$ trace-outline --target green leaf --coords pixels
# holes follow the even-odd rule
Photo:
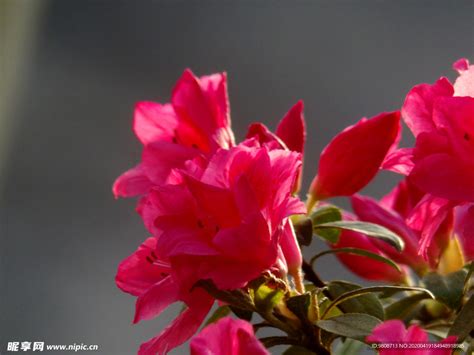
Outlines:
[[[220,306],[222,307],[218,307],[208,319],[205,324],[204,326],[214,323],[220,319],[230,314],[231,310],[229,306]]]
[[[379,299],[374,294],[368,293],[357,298],[349,299],[337,307],[346,313],[363,313],[368,314],[382,320],[384,319],[384,309]],[[348,292],[363,288],[359,285],[343,281],[334,281],[328,284],[328,292],[332,299],[335,299]],[[321,312],[325,312],[330,303],[329,301],[322,305],[321,306]],[[326,315],[330,316],[333,314],[332,311]]]
[[[342,215],[339,209],[335,206],[327,205],[328,206],[323,206],[317,209],[311,214],[311,218],[313,226],[313,230],[315,234],[328,241],[332,243],[337,243],[340,235],[340,231],[339,228],[318,228],[323,224],[331,222],[341,221]]]
[[[301,346],[295,345],[294,345],[285,350],[282,355],[318,355],[308,349]]]
[[[332,354],[337,355],[358,354],[362,348],[366,346],[364,343],[354,339],[346,338],[346,339],[337,345]]]
[[[321,317],[323,319],[325,318],[331,309],[335,307],[344,302],[353,298],[359,297],[368,293],[380,292],[391,291],[391,292],[398,291],[396,292],[403,291],[416,291],[428,293],[434,299],[434,295],[429,291],[425,289],[417,287],[399,286],[376,286],[370,287],[362,288],[347,292],[338,297],[334,300],[331,303],[326,309]]]
[[[340,221],[338,222],[334,222],[321,224],[316,227],[321,228],[336,228],[349,230],[361,233],[367,236],[379,239],[387,243],[395,248],[396,250],[401,251],[404,249],[404,241],[396,234],[386,228],[376,224],[366,222],[354,221]]]
[[[423,277],[422,281],[426,288],[432,292],[437,300],[445,304],[455,311],[460,305],[463,295],[465,279],[468,271],[465,269],[460,270],[449,274],[445,276],[440,275],[436,273],[429,273]]]
[[[401,299],[394,302],[385,308],[386,320],[395,319],[400,319],[402,320],[409,316],[419,305],[420,301],[431,297],[426,293],[418,293]]]
[[[284,292],[280,289],[276,289],[272,288],[265,284],[262,284],[256,289],[254,299],[256,307],[264,312],[271,311],[275,306],[277,304],[282,300],[284,296]]]
[[[342,248],[332,249],[326,250],[315,255],[310,261],[311,265],[320,257],[329,254],[344,253],[363,256],[382,262],[394,268],[399,272],[401,272],[401,270],[397,264],[391,260],[378,254],[373,253],[363,249],[356,248],[352,248],[346,247],[348,248]]]
[[[308,315],[308,310],[310,306],[311,302],[311,294],[309,293],[304,293],[306,294],[294,296],[288,299],[286,302],[287,307],[299,318],[302,319],[307,319]]]
[[[313,233],[313,225],[311,219],[307,217],[303,217],[295,223],[294,224],[294,228],[297,239],[299,244],[304,246],[308,246],[311,244]]]
[[[474,295],[471,295],[468,301],[463,307],[457,316],[448,334],[457,336],[458,338],[457,342],[462,342],[474,328]]]
[[[319,327],[329,332],[342,336],[363,341],[367,335],[369,335],[375,327],[382,322],[378,319],[370,315],[359,313],[347,313],[339,316],[324,320],[321,320],[316,323]]]

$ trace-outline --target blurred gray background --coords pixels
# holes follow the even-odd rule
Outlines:
[[[100,345],[99,354],[134,354],[140,343],[156,334],[178,311],[178,306],[166,311],[159,319],[132,326],[135,299],[115,288],[114,277],[118,263],[148,235],[134,211],[135,200],[113,200],[110,187],[116,176],[139,161],[141,148],[130,129],[134,102],[141,100],[168,101],[172,87],[184,69],[190,67],[198,75],[224,70],[228,72],[233,125],[237,138],[242,139],[249,123],[259,119],[274,129],[277,122],[298,99],[304,99],[308,134],[305,161],[305,189],[315,172],[320,151],[339,130],[363,117],[399,108],[408,90],[418,82],[432,82],[442,75],[455,76],[450,64],[460,57],[474,58],[474,1],[262,1],[83,1],[0,0],[0,50],[2,62],[0,121],[0,271],[0,353],[5,353],[7,341],[44,341],[51,344],[87,343]],[[378,197],[386,193],[398,177],[382,173],[364,192]],[[352,278],[349,273],[329,257],[319,264],[323,278]],[[174,353],[184,354],[189,351],[184,347]],[[316,244],[310,254],[324,245]]]

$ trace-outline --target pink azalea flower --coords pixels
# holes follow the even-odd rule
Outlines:
[[[408,344],[428,344],[429,342],[428,334],[417,325],[413,325],[406,329],[402,321],[398,320],[390,320],[382,323],[375,327],[371,334],[365,340],[370,343],[387,344]],[[386,348],[380,347],[378,350],[380,355],[450,355],[453,349],[449,347],[445,348],[428,348],[424,349],[416,348]],[[455,344],[457,338],[454,336],[450,336],[437,344]]]
[[[457,202],[467,201],[474,202],[474,121],[474,67],[469,65],[467,59],[461,59],[455,63],[454,67],[460,74],[453,87],[447,78],[441,78],[434,85],[422,84],[414,87],[408,94],[402,109],[402,116],[416,139],[415,148],[399,150],[389,155],[384,163],[384,168],[408,175],[409,179],[420,189],[437,197]]]
[[[180,289],[172,274],[171,266],[168,262],[158,258],[156,250],[156,238],[150,237],[134,253],[122,261],[118,269],[116,280],[116,285],[124,291],[137,297],[134,323],[156,317],[173,302],[184,301],[187,307],[170,325],[157,336],[142,344],[139,351],[139,355],[147,355],[164,354],[188,340],[197,330],[208,313],[213,303],[213,299],[201,289],[196,289],[192,291]]]
[[[291,231],[287,226],[289,215],[306,212],[304,205],[297,198],[291,197],[291,190],[298,170],[301,164],[300,154],[284,150],[269,150],[265,147],[261,148],[254,139],[228,150],[221,149],[212,157],[204,168],[199,163],[189,162],[187,170],[183,170],[183,183],[176,185],[165,185],[153,188],[143,204],[144,208],[142,215],[150,219],[146,224],[155,226],[156,230],[158,257],[169,260],[177,279],[188,287],[192,287],[195,282],[201,279],[211,279],[220,289],[233,289],[245,286],[247,282],[257,277],[265,270],[273,270],[279,263],[281,257],[293,257],[291,248],[283,248]],[[287,271],[279,269],[274,271],[283,273]]]
[[[455,206],[474,201],[474,130],[474,99],[473,95],[474,69],[465,58],[455,62],[454,67],[460,74],[453,86],[446,78],[441,78],[434,85],[424,84],[416,86],[408,93],[401,113],[406,123],[416,138],[416,143],[414,149],[404,148],[390,154],[385,161],[383,167],[409,176],[408,181],[426,194],[407,218],[410,226],[421,233],[420,246],[420,253],[427,258],[433,244],[440,250],[447,243],[452,227],[452,216]],[[444,237],[436,236],[437,231],[445,229]]]
[[[431,268],[436,269],[441,255],[448,244],[453,232],[453,205],[449,201],[426,194],[421,191],[413,184],[409,180],[405,179],[400,183],[387,195],[381,201],[381,205],[387,209],[392,210],[401,216],[409,229],[417,236],[418,244],[418,252],[424,259],[428,261]]]
[[[292,107],[278,124],[275,135],[266,126],[260,123],[254,123],[248,128],[247,138],[256,138],[260,144],[272,149],[286,149],[303,154],[306,137],[306,130],[303,112],[303,102],[300,101]],[[290,221],[288,221],[285,226],[280,245],[289,270],[290,274],[297,277],[302,263],[302,254]],[[295,180],[295,184],[291,192],[296,193],[300,190],[302,175],[302,164],[298,170],[298,176]]]
[[[123,174],[114,182],[113,191],[116,197],[127,197],[145,194],[151,187],[159,184],[176,182],[176,178],[173,174],[173,169],[182,168],[187,160],[213,153],[219,148],[228,148],[234,146],[234,138],[230,126],[230,119],[226,77],[225,73],[211,75],[197,78],[190,70],[186,70],[178,81],[173,91],[170,104],[160,104],[152,102],[141,102],[136,105],[133,126],[135,134],[144,146],[141,163]]]
[[[436,269],[443,253],[453,235],[453,207],[449,203],[445,204],[446,200],[436,198],[431,195],[423,193],[407,180],[403,180],[388,194],[379,201],[360,195],[355,195],[351,197],[352,206],[355,216],[345,215],[346,219],[356,219],[381,225],[399,235],[405,241],[405,247],[403,251],[399,252],[384,242],[352,232],[344,232],[341,241],[333,247],[358,247],[388,257],[400,265],[405,265],[422,274],[429,268]],[[373,280],[385,280],[390,281],[398,279],[382,267],[361,263],[362,257],[348,254],[344,255],[340,254],[339,259],[353,271],[361,277]],[[459,210],[457,214],[457,234],[468,255],[472,255],[469,247],[466,241],[470,235],[469,223],[471,216],[469,209]]]
[[[255,355],[268,355],[270,354],[259,340],[255,336],[252,325],[245,321],[238,319],[234,319],[226,317],[221,319],[217,322],[206,327],[201,331],[199,335],[195,336],[191,342],[190,346],[191,350],[191,355],[246,355],[250,354]]]
[[[384,113],[370,119],[363,119],[356,124],[345,129],[334,138],[323,151],[320,157],[318,172],[310,187],[310,193],[315,200],[323,199],[338,196],[350,196],[357,192],[369,183],[378,171],[387,154],[398,141],[400,128],[400,116],[398,112]]]

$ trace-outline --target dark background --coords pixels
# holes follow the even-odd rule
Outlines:
[[[100,345],[99,354],[133,354],[140,343],[154,335],[178,312],[179,306],[166,311],[159,319],[132,326],[134,299],[115,288],[114,277],[118,263],[148,235],[134,211],[134,200],[113,200],[110,187],[116,177],[140,159],[140,145],[130,131],[134,102],[141,100],[168,101],[172,87],[185,68],[190,67],[198,75],[224,70],[228,72],[233,125],[237,140],[243,139],[248,123],[259,119],[274,129],[277,122],[298,99],[304,99],[308,134],[305,161],[305,189],[315,172],[320,151],[339,130],[363,117],[400,108],[407,90],[418,82],[432,82],[442,75],[455,76],[450,65],[460,57],[473,57],[473,1],[240,1],[51,1],[31,0],[41,2],[37,24],[28,43],[28,54],[22,72],[22,82],[15,94],[15,106],[8,116],[9,138],[8,153],[1,162],[3,182],[0,202],[1,242],[0,352],[5,353],[7,341],[44,341],[51,344],[87,343]],[[330,257],[319,265],[323,278],[347,278],[352,276]],[[379,198],[398,178],[388,173],[382,175],[364,191]],[[174,353],[185,354],[189,350],[185,346]]]

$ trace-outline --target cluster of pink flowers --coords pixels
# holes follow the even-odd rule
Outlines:
[[[441,78],[434,84],[421,84],[416,86],[408,93],[401,111],[402,117],[416,139],[414,147],[393,149],[385,158],[381,167],[406,176],[396,187],[379,201],[365,196],[351,195],[352,206],[355,216],[350,217],[364,221],[376,223],[396,232],[405,242],[404,253],[399,253],[384,244],[353,232],[344,231],[336,247],[360,247],[390,258],[400,264],[407,266],[421,274],[429,270],[437,270],[446,273],[474,259],[474,168],[474,66],[470,66],[466,58],[455,62],[454,67],[460,74],[453,86],[445,76]],[[368,279],[398,282],[405,276],[395,272],[393,268],[376,261],[365,261],[362,267],[359,256],[341,255],[340,260],[360,276]],[[443,254],[448,254],[453,248],[458,250],[458,260],[443,260]]]
[[[144,146],[141,163],[120,176],[113,186],[114,195],[122,197],[141,196],[137,210],[153,237],[146,240],[135,253],[121,263],[117,277],[117,284],[121,289],[138,297],[134,322],[154,317],[173,302],[182,301],[188,306],[168,328],[140,348],[140,354],[163,353],[179,345],[191,337],[202,323],[214,302],[213,298],[201,289],[193,287],[197,281],[210,278],[221,289],[238,289],[268,270],[279,276],[285,276],[289,271],[298,272],[301,265],[301,254],[288,216],[307,213],[304,204],[296,197],[292,196],[301,168],[305,134],[301,103],[296,104],[282,120],[275,135],[261,124],[250,127],[247,139],[237,145],[231,130],[226,75],[218,74],[197,78],[187,69],[173,90],[171,104],[144,102],[137,104],[133,125],[135,133]]]
[[[303,259],[295,230],[299,221],[310,215],[315,207],[326,205],[320,201],[339,196],[350,196],[354,213],[343,212],[345,220],[370,222],[383,226],[397,234],[404,242],[405,248],[401,253],[386,243],[355,231],[343,230],[333,248],[360,248],[390,259],[401,266],[399,271],[382,262],[359,255],[337,254],[341,261],[357,274],[367,279],[403,283],[410,268],[420,275],[433,270],[453,271],[457,267],[447,260],[446,251],[458,247],[461,260],[454,264],[461,266],[474,258],[474,250],[470,242],[474,230],[474,69],[465,59],[454,64],[460,75],[453,86],[444,77],[432,85],[423,84],[411,89],[400,112],[383,113],[370,119],[364,118],[335,137],[322,152],[317,173],[311,185],[306,204],[298,196],[302,175],[302,164],[306,134],[302,102],[298,102],[283,118],[274,133],[261,123],[250,125],[245,140],[236,144],[231,126],[226,73],[197,78],[189,69],[185,71],[172,91],[171,103],[139,102],[135,108],[133,130],[143,146],[142,159],[138,165],[122,174],[112,186],[116,197],[139,197],[137,210],[151,236],[120,264],[116,278],[117,287],[137,297],[134,323],[155,317],[174,302],[184,302],[185,308],[170,325],[155,337],[140,346],[139,355],[164,354],[187,341],[198,331],[215,303],[226,304],[198,285],[201,280],[209,281],[219,291],[247,290],[251,282],[266,274],[282,282],[292,295],[306,294],[302,269]],[[190,341],[191,354],[269,354],[257,339],[251,324],[243,320],[226,317],[205,327]],[[392,170],[407,177],[380,201],[356,194],[371,181],[380,169]],[[399,148],[401,133],[401,116],[416,137],[415,148]],[[367,341],[376,342],[384,339],[384,334],[402,325],[386,322],[376,328]],[[400,330],[400,337],[390,341],[400,341],[421,330],[410,328],[407,334]]]

